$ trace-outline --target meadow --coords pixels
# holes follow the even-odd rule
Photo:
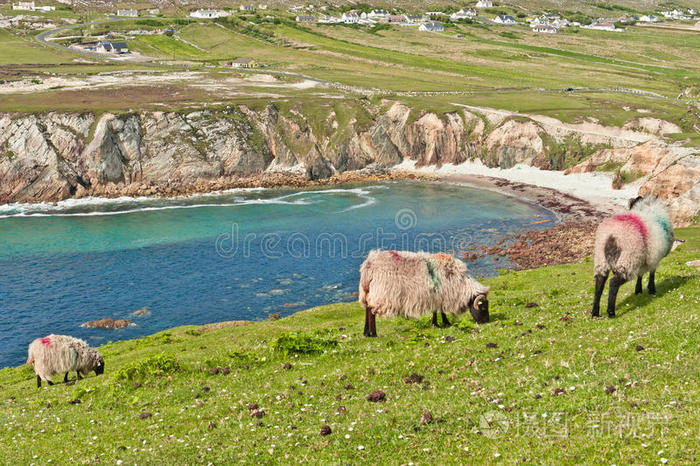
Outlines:
[[[225,70],[226,63],[240,57],[255,58],[263,72],[289,72],[329,82],[328,96],[344,96],[348,85],[390,98],[425,107],[454,109],[454,102],[526,112],[539,112],[569,121],[582,121],[589,117],[619,125],[634,117],[635,109],[677,123],[685,133],[694,133],[698,112],[688,112],[687,99],[692,100],[700,87],[698,52],[700,34],[632,26],[620,34],[565,27],[558,35],[535,34],[523,26],[505,27],[470,24],[451,24],[443,34],[420,33],[413,27],[370,28],[341,25],[296,25],[287,13],[274,12],[279,21],[267,21],[258,16],[236,15],[216,21],[193,21],[171,16],[100,23],[85,29],[90,35],[111,32],[121,39],[125,37],[131,49],[151,58],[149,63],[125,63],[80,57],[67,51],[51,50],[35,42],[31,32],[12,30],[0,32],[0,45],[10,52],[2,54],[0,73],[13,80],[24,74],[50,74],[71,77],[100,72],[137,69],[172,70]],[[0,107],[9,110],[50,108],[54,101],[75,101],[67,89],[55,89],[42,95],[12,94]],[[188,80],[182,80],[176,98],[163,97],[162,105],[208,101]],[[112,102],[108,98],[103,105],[105,111],[138,106],[139,100],[127,96],[144,94],[142,106],[149,106],[148,92],[124,90],[125,100]],[[173,27],[174,35],[124,36],[130,29],[153,29]],[[286,91],[282,81],[276,92],[301,99],[314,98],[297,90]],[[90,91],[84,91],[88,108],[99,107]],[[640,91],[648,95],[609,92],[620,87]],[[577,93],[564,93],[567,88],[575,88]]]
[[[663,261],[657,274],[657,296],[633,295],[633,283],[621,288],[617,319],[590,319],[589,311],[593,288],[591,260],[576,264],[505,273],[486,281],[491,287],[491,323],[478,326],[467,316],[445,329],[432,328],[427,317],[421,320],[378,320],[378,339],[362,337],[363,312],[357,303],[341,303],[303,311],[288,318],[258,322],[234,322],[177,328],[145,338],[106,344],[101,349],[106,361],[106,375],[37,390],[31,367],[1,369],[0,453],[18,463],[81,462],[131,463],[244,461],[266,463],[315,461],[319,462],[432,463],[580,463],[693,463],[699,456],[700,378],[697,349],[700,339],[700,278],[697,268],[685,264],[700,255],[700,227],[677,230],[677,236],[688,241]]]

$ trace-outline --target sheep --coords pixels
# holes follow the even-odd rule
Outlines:
[[[675,239],[671,220],[668,211],[662,201],[655,197],[639,197],[629,200],[629,212],[615,215],[603,221],[598,227],[595,236],[594,253],[595,290],[592,317],[599,317],[600,300],[608,275],[612,270],[613,275],[610,281],[607,312],[609,317],[614,317],[617,294],[620,286],[633,278],[637,278],[635,294],[642,293],[642,276],[649,270],[648,294],[655,294],[655,271],[661,260],[681,242]]]
[[[360,268],[359,301],[365,309],[365,324],[364,335],[368,337],[377,337],[375,316],[393,316],[418,317],[432,311],[432,324],[437,327],[437,310],[441,312],[443,325],[450,325],[446,314],[458,315],[469,309],[476,323],[485,323],[489,320],[487,295],[490,289],[467,275],[466,265],[461,261],[447,254],[437,254],[372,250]]]
[[[27,365],[33,365],[37,378],[37,388],[41,387],[42,379],[53,385],[51,378],[52,375],[65,372],[64,382],[68,382],[68,375],[70,371],[76,371],[78,379],[82,379],[81,374],[87,376],[89,372],[93,371],[98,375],[104,374],[104,361],[102,355],[95,349],[90,347],[85,341],[71,336],[50,334],[46,337],[36,339],[29,345]]]

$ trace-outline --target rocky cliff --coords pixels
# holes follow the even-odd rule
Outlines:
[[[698,184],[700,173],[697,154],[690,150],[666,145],[652,133],[667,130],[665,124],[639,120],[625,128],[607,128],[590,124],[579,127],[548,118],[535,118],[469,107],[457,112],[439,114],[414,111],[405,105],[385,101],[376,106],[367,102],[355,103],[354,112],[343,112],[337,107],[326,112],[307,113],[289,106],[283,110],[272,104],[258,109],[242,106],[183,112],[149,112],[95,115],[90,113],[0,114],[0,203],[50,201],[90,195],[166,195],[231,187],[245,179],[262,179],[267,176],[294,176],[312,180],[363,168],[388,168],[409,157],[419,165],[457,164],[477,157],[489,166],[507,168],[523,163],[546,169],[563,169],[577,164],[571,171],[591,171],[615,165],[619,172],[647,176],[641,192],[659,194],[672,203],[676,220],[692,218],[698,214]]]

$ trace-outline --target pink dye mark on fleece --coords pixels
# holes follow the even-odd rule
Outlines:
[[[50,338],[46,337],[40,339],[41,344],[46,346],[50,346],[51,342]]]
[[[392,256],[395,260],[399,261],[401,260],[401,256],[396,251],[392,250],[390,251],[388,251]]]
[[[646,225],[643,222],[640,217],[632,214],[622,214],[613,216],[613,220],[624,223],[635,229],[639,232],[643,239],[646,244],[647,238],[648,233]]]

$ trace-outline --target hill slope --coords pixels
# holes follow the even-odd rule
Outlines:
[[[306,311],[278,321],[182,327],[141,339],[108,344],[102,348],[106,361],[106,375],[37,390],[30,367],[0,370],[1,403],[0,453],[17,463],[80,462],[170,463],[243,461],[268,463],[312,460],[324,462],[441,463],[502,461],[644,463],[664,461],[691,462],[699,458],[697,421],[700,411],[698,348],[700,341],[700,287],[698,269],[685,264],[700,257],[700,227],[680,230],[676,236],[689,240],[662,263],[657,278],[658,296],[633,296],[633,285],[625,284],[619,296],[618,318],[593,320],[588,315],[593,286],[591,262],[505,274],[488,281],[492,288],[492,322],[477,328],[467,319],[447,329],[432,329],[427,320],[378,321],[379,339],[362,337],[362,312],[358,304],[336,304]],[[386,401],[370,402],[365,396],[379,389],[386,393]],[[285,355],[282,349],[324,350],[317,354]],[[327,436],[319,434],[325,424],[333,431]]]

